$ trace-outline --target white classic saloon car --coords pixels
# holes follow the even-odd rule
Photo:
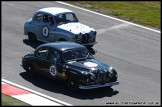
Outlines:
[[[97,43],[96,40],[96,30],[86,25],[79,23],[79,22],[75,14],[70,10],[62,8],[56,7],[50,7],[48,8],[43,8],[37,11],[33,16],[33,17],[26,22],[25,21],[24,28],[24,34],[27,35],[28,35],[29,40],[36,40],[44,42],[67,41],[72,41],[83,45],[88,47],[92,47],[93,45]]]

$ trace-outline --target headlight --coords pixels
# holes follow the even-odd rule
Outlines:
[[[110,73],[111,72],[113,68],[111,66],[109,69]]]
[[[111,79],[114,75],[114,72],[112,67],[110,67],[109,70],[109,76]]]
[[[74,35],[73,39],[77,41],[81,40],[78,35]]]
[[[113,72],[109,72],[109,76],[111,79],[114,75],[114,73]]]

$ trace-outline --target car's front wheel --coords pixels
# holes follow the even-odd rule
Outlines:
[[[62,38],[57,41],[68,41],[66,39]]]
[[[37,41],[36,35],[32,33],[28,33],[28,39],[32,41]]]
[[[88,45],[85,47],[90,48],[91,48],[95,45]]]
[[[69,77],[67,82],[68,86],[68,88],[72,91],[77,91],[79,89],[78,80],[74,77]]]

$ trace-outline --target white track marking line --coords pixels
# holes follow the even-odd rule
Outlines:
[[[127,27],[130,25],[126,23],[124,23],[114,26],[111,27],[107,29],[101,29],[97,30],[97,33],[98,35],[104,33],[108,31],[117,29]]]
[[[2,84],[6,84],[7,83],[1,82],[1,86]]]
[[[62,105],[73,106],[71,104],[64,102],[60,100],[54,98],[46,95],[33,90],[25,87],[17,84],[9,81],[2,78],[1,80],[3,80],[1,81],[15,86],[23,89],[31,92],[38,95],[51,100],[56,102],[57,103],[64,104]]]
[[[55,106],[63,106],[61,104],[54,102],[43,97],[37,96],[39,95],[31,94],[24,94],[20,95],[15,95],[11,96],[13,97],[27,103],[33,106],[50,106],[48,105]]]
[[[86,9],[76,6],[63,2],[59,1],[55,1],[61,4],[67,5],[72,7],[77,8],[81,10],[82,10],[96,14],[102,16],[112,19],[123,22],[129,24],[139,27],[149,30],[159,33],[161,33],[161,31],[160,31],[146,27],[141,25],[130,22],[116,18],[106,15],[99,13]]]

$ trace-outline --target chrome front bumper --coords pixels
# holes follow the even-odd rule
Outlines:
[[[102,85],[102,84],[89,85],[87,86],[79,85],[79,88],[82,89],[91,89],[103,87],[112,86],[120,84],[119,83],[119,81],[117,81],[108,83]]]

